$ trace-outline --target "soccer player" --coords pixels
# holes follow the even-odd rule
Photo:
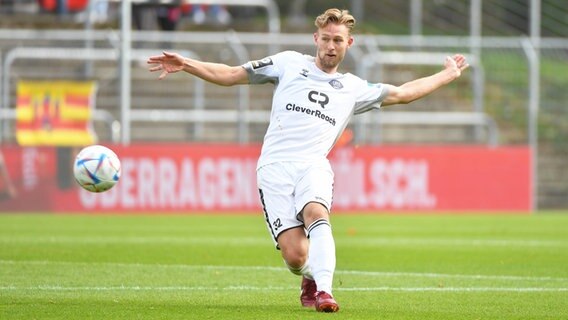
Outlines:
[[[300,300],[303,306],[312,307],[321,312],[335,312],[340,309],[332,294],[332,282],[336,264],[335,245],[330,222],[334,176],[327,155],[345,128],[352,115],[361,113],[387,105],[405,104],[425,96],[458,78],[468,65],[464,56],[459,54],[446,58],[441,71],[430,76],[411,81],[398,86],[379,83],[369,83],[352,74],[338,72],[338,68],[354,41],[352,30],[356,21],[348,11],[333,8],[326,11],[315,19],[317,29],[313,36],[316,49],[315,57],[292,51],[284,51],[260,60],[250,61],[240,66],[234,66],[200,61],[169,52],[148,58],[151,72],[160,72],[159,79],[164,79],[168,74],[183,71],[215,84],[224,86],[270,83],[275,85],[271,110],[270,122],[266,133],[257,167],[257,180],[260,198],[269,231],[287,266],[292,273],[302,276]]]

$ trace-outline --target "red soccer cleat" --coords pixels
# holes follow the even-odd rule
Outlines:
[[[316,293],[317,289],[315,281],[307,278],[306,277],[302,277],[301,292],[300,299],[302,306],[307,307],[314,307],[316,302]]]
[[[335,312],[339,311],[339,307],[337,303],[332,296],[328,293],[323,291],[320,291],[316,293],[316,300],[315,305],[316,311],[321,312],[326,312],[328,313]]]

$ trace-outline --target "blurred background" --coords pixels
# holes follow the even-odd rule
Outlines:
[[[372,82],[398,84],[439,71],[446,55],[464,52],[472,67],[460,80],[421,100],[402,107],[395,107],[353,118],[348,130],[353,134],[347,143],[354,147],[382,151],[390,147],[411,148],[418,154],[443,146],[447,150],[465,149],[461,159],[467,161],[470,150],[483,150],[482,160],[488,163],[502,161],[498,173],[519,164],[520,168],[498,177],[481,165],[474,153],[461,170],[469,170],[465,178],[479,176],[479,181],[452,181],[451,188],[474,183],[481,191],[485,184],[495,198],[523,197],[521,204],[502,207],[484,201],[485,194],[470,194],[467,189],[456,195],[446,192],[450,198],[478,197],[478,203],[457,209],[539,210],[568,208],[568,10],[564,0],[377,0],[323,1],[290,0],[161,1],[63,0],[0,0],[0,143],[5,157],[0,191],[12,197],[31,183],[25,159],[38,152],[25,148],[41,146],[77,147],[95,142],[114,145],[126,155],[136,154],[127,147],[143,144],[152,146],[185,143],[204,145],[254,146],[261,143],[268,123],[272,86],[219,87],[188,76],[172,75],[165,81],[156,81],[157,75],[147,72],[146,58],[168,50],[203,60],[238,65],[284,50],[294,50],[313,55],[314,17],[331,7],[349,9],[356,18],[355,45],[348,53],[340,71],[353,73]],[[79,121],[80,133],[56,135],[58,124],[45,119],[45,114]],[[55,149],[55,175],[65,175],[66,159],[72,158],[76,149]],[[519,157],[491,158],[493,153],[524,150]],[[441,176],[453,174],[443,170],[450,158],[433,165]],[[23,207],[21,198],[3,206],[7,211]],[[66,109],[53,102],[60,91],[64,91]],[[517,172],[522,172],[522,193],[511,189],[519,184]],[[366,159],[374,151],[357,155]],[[441,205],[440,209],[456,209],[450,205]],[[372,178],[363,178],[362,184],[367,185]],[[88,112],[76,111],[83,106]],[[86,90],[78,85],[88,83]]]

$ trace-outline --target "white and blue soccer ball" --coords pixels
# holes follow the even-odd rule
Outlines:
[[[92,145],[84,148],[77,154],[74,164],[74,175],[75,179],[81,187],[88,191],[98,193],[106,191],[110,189],[119,181],[121,172],[121,164],[117,155],[110,149],[101,145]]]

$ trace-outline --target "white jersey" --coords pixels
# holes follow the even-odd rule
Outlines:
[[[329,74],[324,72],[315,65],[315,58],[292,51],[285,51],[261,60],[248,62],[242,66],[248,71],[250,84],[260,84],[270,82],[275,84],[269,127],[265,135],[258,167],[274,162],[287,161],[303,161],[310,162],[325,159],[340,135],[347,125],[352,115],[378,108],[388,92],[383,84],[372,84],[350,73],[344,74],[339,73]]]

